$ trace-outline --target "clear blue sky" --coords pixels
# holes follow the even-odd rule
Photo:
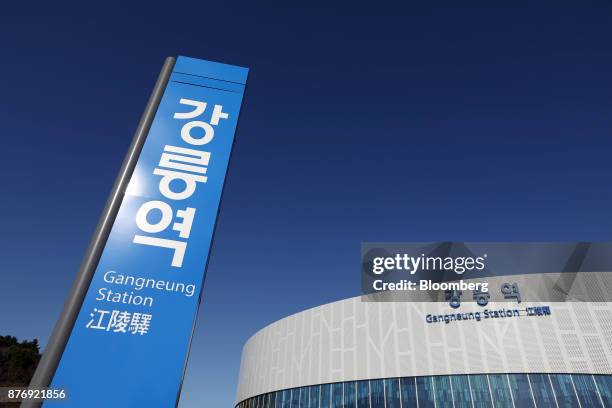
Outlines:
[[[163,3],[135,7],[124,1],[120,7],[82,5],[60,10],[55,4],[28,5],[17,11],[4,4],[0,23],[0,113],[2,196],[0,211],[3,238],[0,247],[0,333],[46,342],[63,303],[165,56],[184,55],[246,66],[251,69],[228,178],[180,407],[229,407],[233,404],[242,345],[257,329],[284,316],[319,304],[359,294],[359,249],[361,241],[498,240],[543,241],[612,240],[612,138],[612,6],[608,3],[567,6],[553,2],[507,7],[492,4],[393,8],[380,3],[334,5],[330,2],[299,7],[287,2],[268,7],[227,2]]]

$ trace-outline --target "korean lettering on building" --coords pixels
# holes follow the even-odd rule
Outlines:
[[[517,303],[521,303],[521,297],[519,288],[517,283],[503,283],[500,288],[501,293],[505,299],[515,299]],[[461,303],[461,296],[463,295],[463,291],[459,290],[447,290],[445,293],[445,299],[453,309],[460,307]],[[473,299],[479,306],[483,307],[487,305],[490,299],[490,294],[488,291],[474,290],[472,294]]]

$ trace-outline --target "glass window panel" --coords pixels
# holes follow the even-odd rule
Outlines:
[[[401,390],[402,408],[417,408],[416,383],[416,379],[413,377],[405,377],[400,379]]]
[[[505,374],[489,374],[488,377],[490,390],[494,401],[495,408],[514,408],[507,377]]]
[[[433,387],[433,382],[431,377],[416,377],[416,391],[418,400],[418,404],[419,408],[434,408],[435,406]]]
[[[323,384],[322,386],[321,384],[320,399],[320,408],[328,408],[330,407],[331,389],[331,385],[329,384]]]
[[[486,375],[469,375],[468,379],[469,381],[473,400],[474,408],[488,408],[492,407],[491,397],[490,393],[488,380]]]
[[[300,387],[299,392],[299,408],[305,408],[308,406],[309,392],[308,387]]]
[[[290,398],[291,390],[283,390],[282,393],[280,400],[281,407],[284,408],[290,408]]]
[[[557,406],[554,397],[549,378],[548,374],[529,374],[528,377],[531,383],[532,388],[534,397],[538,408],[544,407],[547,408],[556,408]]]
[[[555,397],[557,402],[561,408],[561,406],[571,408],[578,408],[579,406],[574,386],[569,375],[550,374],[550,379],[552,383],[555,393]]]
[[[381,379],[374,380],[370,380],[370,408],[385,408],[384,393],[384,381]]]
[[[535,408],[546,407],[561,408],[612,407],[612,376],[606,375],[532,374],[490,374],[480,375],[430,376],[377,379],[309,386],[263,394],[245,400],[238,404],[235,408],[415,408],[486,408],[493,407],[491,396],[495,402],[495,408]]]
[[[270,394],[262,394],[262,408],[269,408],[270,400]]]
[[[332,407],[336,408],[340,408],[342,407],[343,395],[343,383],[336,383],[332,384]]]
[[[606,375],[594,375],[593,377],[597,385],[599,392],[599,394],[604,403],[605,407],[612,407],[612,376]]]
[[[526,374],[509,374],[508,377],[510,383],[510,387],[514,400],[516,407],[535,408],[532,395],[531,390],[528,379]]]
[[[452,388],[454,403],[455,408],[472,408],[472,404],[468,379],[466,375],[457,375],[455,376],[450,376]]]
[[[369,408],[370,405],[369,400],[369,383],[368,379],[363,381],[356,381],[357,391],[357,408]]]
[[[281,393],[277,391],[278,392],[273,393],[273,397],[271,400],[271,408],[275,408],[279,407],[280,408],[281,404],[280,399],[282,394]]]
[[[391,379],[385,379],[384,382],[385,390],[386,408],[401,408],[400,401],[400,386],[398,378],[393,378]]]
[[[572,376],[576,391],[580,400],[582,407],[596,407],[601,406],[601,402],[598,395],[595,383],[591,375],[579,375],[573,374]]]
[[[356,389],[355,382],[345,382],[344,385],[344,396],[343,401],[344,399],[343,407],[346,408],[355,408],[356,406]]]
[[[299,405],[300,390],[299,388],[295,388],[291,390],[291,401],[290,408],[300,408]]]
[[[315,385],[317,386],[313,386],[309,387],[309,403],[308,407],[311,408],[319,408],[319,401],[320,385]]]
[[[453,402],[452,397],[450,380],[448,376],[433,376],[433,387],[435,395],[436,408],[453,408]]]

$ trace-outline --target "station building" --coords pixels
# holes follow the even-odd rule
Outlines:
[[[243,350],[236,402],[236,408],[402,408],[555,407],[612,407],[612,303],[604,301],[578,301],[579,293],[612,293],[611,274],[585,273],[572,276],[556,274],[519,275],[488,278],[491,291],[507,282],[526,288],[557,292],[544,298],[556,300],[549,302],[490,301],[484,304],[464,299],[457,305],[436,301],[381,301],[370,296],[360,296],[316,307],[282,319],[262,329],[248,340]]]

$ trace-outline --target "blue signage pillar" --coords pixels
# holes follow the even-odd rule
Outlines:
[[[182,57],[178,57],[169,76],[140,150],[132,153],[137,155],[134,166],[118,196],[117,209],[90,280],[49,386],[67,390],[68,398],[62,402],[54,401],[51,406],[88,407],[172,407],[177,403],[197,311],[222,192],[248,72],[246,68]]]

